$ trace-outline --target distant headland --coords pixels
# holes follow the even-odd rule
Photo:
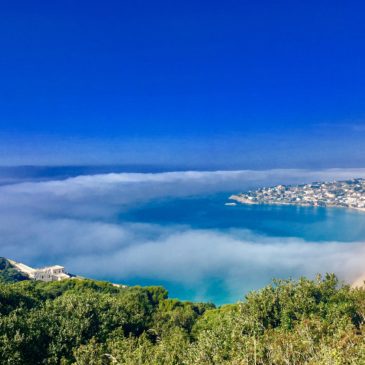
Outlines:
[[[296,185],[278,185],[273,187],[263,188],[248,192],[230,196],[229,199],[244,204],[263,204],[286,205],[333,207],[339,207],[357,209],[365,212],[365,179],[359,178],[345,181],[325,182],[315,182],[310,184]]]

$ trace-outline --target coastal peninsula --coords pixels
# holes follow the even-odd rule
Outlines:
[[[335,207],[340,207],[357,209],[365,211],[365,179],[359,178],[345,181],[325,182],[315,182],[310,184],[296,185],[278,185],[273,187],[263,188],[248,192],[230,196],[229,199],[243,204],[264,204],[287,205],[310,206]]]

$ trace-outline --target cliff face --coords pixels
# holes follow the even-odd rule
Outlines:
[[[28,277],[15,268],[6,258],[0,257],[0,282],[5,282],[9,283],[21,281],[25,280],[29,280],[29,277]]]

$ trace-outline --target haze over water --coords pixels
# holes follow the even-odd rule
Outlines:
[[[78,169],[58,169],[56,173],[46,169],[44,173],[3,174],[0,189],[0,227],[2,255],[35,266],[63,264],[70,272],[92,278],[131,285],[164,285],[173,297],[188,300],[213,301],[218,304],[227,303],[242,299],[247,292],[269,284],[273,278],[298,277],[302,275],[313,277],[318,273],[335,272],[341,279],[351,282],[363,274],[365,230],[365,214],[359,211],[334,208],[319,208],[288,206],[247,205],[225,206],[230,194],[262,186],[348,178],[365,176],[365,169],[233,171],[216,171],[142,172],[97,173]]]
[[[139,205],[120,215],[120,221],[140,222],[174,227],[183,226],[198,230],[212,230],[234,237],[247,239],[247,235],[260,236],[263,241],[272,238],[279,238],[276,244],[281,245],[280,238],[301,241],[302,246],[335,241],[345,243],[360,241],[365,241],[365,213],[353,210],[337,208],[257,205],[246,205],[228,206],[224,205],[230,192],[207,196],[195,196],[184,198],[170,198]],[[248,290],[258,288],[252,283],[255,279],[250,275],[240,278],[241,293],[230,293],[229,289],[225,286],[223,277],[207,275],[202,285],[205,296],[217,303],[226,303],[241,299]],[[195,291],[189,290],[172,282],[164,281],[163,284],[170,289],[170,295],[187,299],[195,299],[195,296],[202,288]],[[258,272],[257,268],[252,268],[257,276],[263,274],[268,284],[270,279],[266,276],[270,272],[278,278],[284,278],[288,275],[294,277],[298,276],[296,272],[281,272],[279,267],[274,269],[268,261],[267,266],[259,265],[263,273]],[[257,258],[253,258],[252,263],[245,261],[242,265],[254,266]],[[141,283],[153,283],[150,281],[141,279]],[[322,272],[322,268],[318,267],[318,273]],[[164,254],[169,258],[169,251]],[[205,249],[209,250],[209,242]],[[137,283],[133,279],[131,283]]]

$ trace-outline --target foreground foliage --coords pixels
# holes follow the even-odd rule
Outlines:
[[[21,365],[25,364],[102,365],[117,364],[140,365],[222,365],[226,364],[241,365],[293,365],[297,364],[320,365],[365,364],[365,338],[364,331],[365,309],[365,291],[340,285],[334,275],[327,275],[324,279],[291,281],[277,281],[261,290],[248,295],[242,303],[215,308],[212,304],[191,303],[168,299],[166,290],[159,287],[148,287],[118,288],[110,284],[86,280],[67,280],[62,282],[44,283],[25,281],[14,284],[0,284],[0,354],[1,364]]]

